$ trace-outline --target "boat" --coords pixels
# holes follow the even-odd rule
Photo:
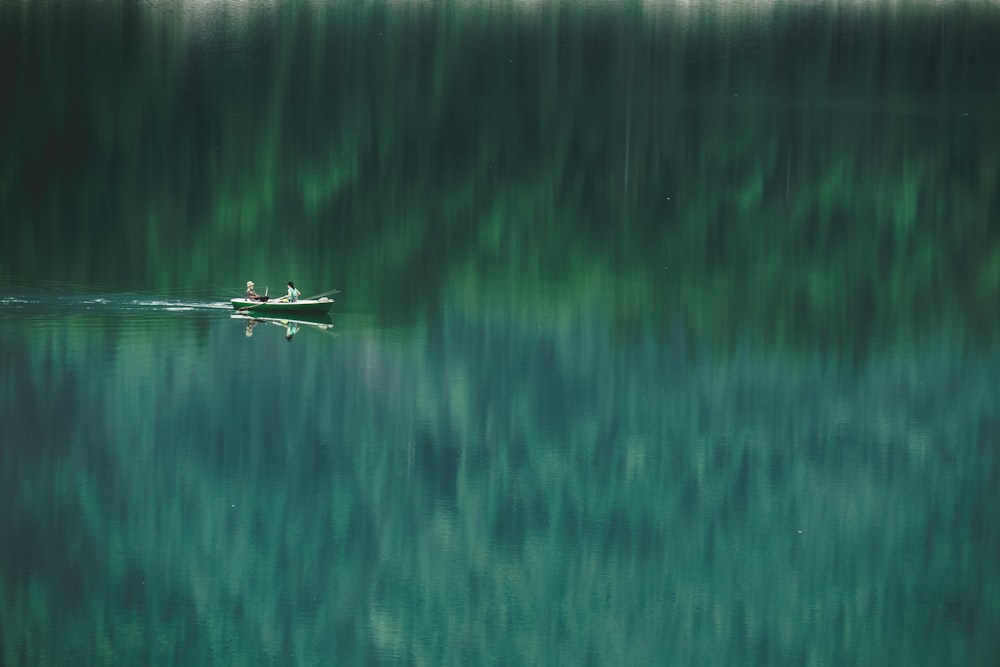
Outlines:
[[[317,299],[303,299],[293,302],[275,300],[271,301],[255,301],[243,298],[234,298],[230,300],[234,309],[242,313],[251,314],[266,314],[273,316],[279,313],[298,314],[324,314],[329,312],[334,301],[325,297]]]

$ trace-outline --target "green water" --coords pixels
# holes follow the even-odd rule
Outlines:
[[[1000,180],[1000,9],[988,2],[862,4],[688,3],[21,3],[0,1],[0,507],[0,664],[990,665],[1000,651],[1000,460]],[[339,287],[329,322],[296,324],[235,316],[228,303],[249,278],[276,295],[291,278],[306,296]]]

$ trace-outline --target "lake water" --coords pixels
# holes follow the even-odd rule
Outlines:
[[[708,8],[681,3],[16,3],[0,1],[0,197],[4,234],[0,266],[0,664],[989,665],[1000,652],[1000,187],[999,10],[991,3],[898,3],[870,6],[717,3]],[[236,314],[228,302],[250,278],[274,295],[292,278],[306,296],[339,288],[329,319],[297,323]]]

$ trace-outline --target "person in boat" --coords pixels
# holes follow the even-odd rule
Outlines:
[[[296,289],[293,282],[289,281],[287,285],[288,289],[287,295],[280,300],[290,302],[296,302],[301,294],[299,290]]]
[[[247,281],[246,298],[253,301],[268,301],[267,297],[259,295],[255,292],[253,280]]]

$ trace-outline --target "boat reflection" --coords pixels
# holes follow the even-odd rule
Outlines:
[[[262,323],[278,326],[284,329],[286,340],[291,340],[293,336],[299,332],[302,326],[309,327],[325,331],[333,328],[333,322],[327,314],[308,315],[298,314],[295,319],[252,316],[241,313],[235,313],[231,315],[231,319],[244,320],[246,324],[245,335],[249,337],[253,336],[255,328]]]

